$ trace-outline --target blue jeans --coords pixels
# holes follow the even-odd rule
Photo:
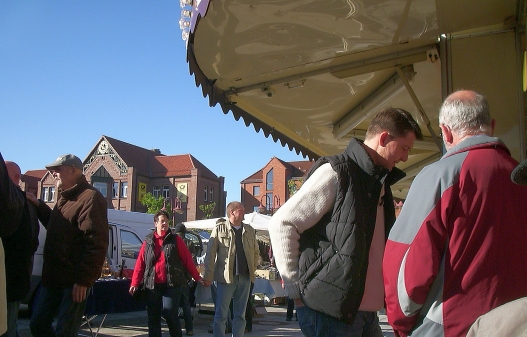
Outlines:
[[[19,309],[21,301],[15,301],[11,302],[7,302],[7,331],[2,335],[0,337],[16,337],[17,335],[17,321]]]
[[[178,314],[179,304],[182,291],[182,286],[172,287],[168,287],[164,284],[155,284],[154,289],[146,289],[146,300],[147,308],[149,337],[161,337],[161,315],[165,318],[169,331],[171,337],[178,337],[182,336],[181,327]]]
[[[211,294],[213,301],[215,307],[216,307],[217,289],[217,281],[213,281],[210,287],[211,289]],[[232,305],[230,305],[229,308],[229,312],[227,316],[226,329],[232,331]]]
[[[245,317],[245,312],[249,295],[251,283],[250,276],[235,275],[232,284],[217,282],[217,290],[215,306],[215,311],[213,327],[213,337],[225,337],[225,327],[229,310],[229,305],[232,298],[233,302],[233,313],[232,332],[234,337],[240,337],[244,335],[246,322]]]
[[[72,296],[72,287],[60,288],[52,288],[42,286],[35,302],[33,313],[30,322],[30,328],[33,336],[46,337],[76,337],[80,327],[86,304],[86,300],[80,302],[74,302]],[[56,329],[53,329],[53,325],[54,317],[57,317],[57,322]]]
[[[307,337],[325,337],[329,336],[342,337],[384,337],[380,327],[377,312],[373,312],[359,311],[352,325],[347,324],[327,315],[315,311],[305,306],[296,309],[299,324],[303,334]]]

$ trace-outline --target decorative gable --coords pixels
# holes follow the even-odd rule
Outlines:
[[[104,136],[91,153],[87,160],[85,160],[84,165],[85,172],[97,158],[101,156],[108,156],[119,169],[119,173],[122,177],[128,173],[128,167],[124,161],[120,157],[116,152],[109,142],[105,141]]]

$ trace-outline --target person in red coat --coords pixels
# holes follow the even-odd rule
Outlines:
[[[165,318],[171,337],[180,337],[182,332],[178,314],[180,300],[183,289],[187,282],[185,271],[189,273],[196,282],[202,280],[193,262],[192,256],[184,241],[169,228],[169,215],[165,210],[161,210],[154,215],[155,230],[147,235],[140,250],[136,263],[129,291],[132,296],[140,287],[144,287],[146,295],[149,337],[161,337],[161,315]],[[187,335],[193,335],[193,331],[187,331]]]

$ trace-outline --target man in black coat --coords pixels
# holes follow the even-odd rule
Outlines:
[[[21,302],[27,295],[30,289],[30,281],[33,263],[33,256],[38,246],[38,241],[39,225],[35,206],[26,201],[23,207],[22,217],[15,232],[10,235],[1,237],[5,252],[6,283],[7,303],[7,332],[0,337],[16,337],[18,311]],[[14,185],[19,186],[21,171],[19,166],[15,163],[10,161],[5,161],[7,172]]]
[[[11,235],[17,228],[21,220],[26,200],[22,192],[11,180],[8,174],[7,168],[0,152],[0,237]],[[4,334],[7,330],[7,320],[6,281],[4,258],[4,248],[0,239],[0,333]]]

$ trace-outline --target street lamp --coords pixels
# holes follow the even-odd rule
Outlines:
[[[167,201],[171,209],[173,226],[177,225],[176,224],[176,213],[181,214],[183,214],[182,203],[181,198],[180,200],[177,196],[173,198],[167,197],[163,199],[163,206],[162,210],[166,210]]]
[[[258,208],[258,212],[261,214],[266,214],[268,210],[272,215],[274,211],[274,210],[279,208],[280,206],[280,199],[278,195],[273,196],[275,197],[271,201],[271,196],[268,194],[264,194],[260,199],[260,205]],[[265,196],[266,200],[265,206],[263,205],[263,201],[262,201]],[[274,203],[272,202],[274,199]]]

